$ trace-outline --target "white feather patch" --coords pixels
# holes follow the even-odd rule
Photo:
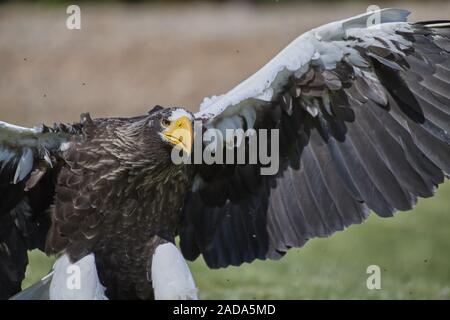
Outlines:
[[[66,254],[63,254],[56,262],[54,266],[53,277],[50,286],[50,290],[49,294],[50,300],[107,300],[105,293],[105,289],[100,282],[97,272],[94,255],[91,254],[72,264]]]
[[[181,254],[175,245],[171,243],[165,243],[157,247],[153,255],[151,274],[154,291],[155,300],[197,300],[197,289],[190,271],[186,262]]]
[[[177,108],[171,111],[171,115],[169,116],[168,120],[173,121],[175,121],[180,118],[184,116],[190,119],[191,120],[193,120],[193,118],[191,114],[182,108]]]
[[[60,151],[65,152],[63,151],[67,151],[70,148],[71,144],[70,142],[63,142],[65,143],[61,143],[60,147]]]

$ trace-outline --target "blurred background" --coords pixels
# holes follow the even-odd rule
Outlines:
[[[413,11],[409,20],[450,19],[450,1],[405,2],[377,1],[218,1],[45,1],[0,1],[0,120],[27,126],[44,123],[78,121],[81,112],[90,112],[94,117],[140,115],[156,104],[168,106],[180,105],[195,111],[204,97],[224,93],[257,70],[297,36],[313,27],[364,12],[369,5],[404,8]],[[190,265],[203,299],[366,299],[428,299],[450,299],[450,183],[439,187],[436,197],[424,200],[411,212],[398,214],[394,219],[382,219],[373,215],[365,224],[352,227],[327,239],[312,240],[303,249],[294,249],[281,261],[261,262],[220,270],[208,270],[201,259]],[[30,285],[48,272],[54,260],[32,251],[24,287]],[[381,267],[382,290],[368,290],[366,286],[366,268],[374,264]],[[67,30],[67,4],[78,4],[81,8],[81,30]]]

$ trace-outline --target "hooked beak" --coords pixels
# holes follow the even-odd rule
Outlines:
[[[192,148],[193,140],[193,128],[191,120],[187,116],[183,116],[174,121],[172,121],[170,125],[166,128],[162,135],[166,140],[173,144],[173,145],[182,149],[190,156]]]

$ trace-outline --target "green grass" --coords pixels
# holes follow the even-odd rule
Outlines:
[[[201,299],[450,299],[450,183],[442,185],[434,198],[421,200],[416,208],[411,212],[398,214],[395,218],[383,219],[373,214],[366,223],[352,227],[327,239],[312,239],[303,249],[293,249],[281,261],[257,261],[249,265],[218,270],[209,270],[201,259],[189,265],[198,285]],[[31,266],[27,271],[27,277],[24,282],[24,286],[28,286],[45,274],[51,266],[52,260],[37,252],[30,253]],[[373,263],[381,267],[381,290],[368,290],[366,286],[366,268]]]

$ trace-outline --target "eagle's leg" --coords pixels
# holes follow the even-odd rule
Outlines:
[[[154,292],[154,296],[156,300],[198,300],[197,291],[192,275],[184,258],[176,246],[172,243],[169,242],[159,245],[156,249],[153,255],[151,267],[151,276]]]
[[[105,293],[105,289],[100,282],[97,271],[94,254],[90,254],[72,264],[65,253],[56,261],[49,290],[49,296],[50,300],[107,300]]]

